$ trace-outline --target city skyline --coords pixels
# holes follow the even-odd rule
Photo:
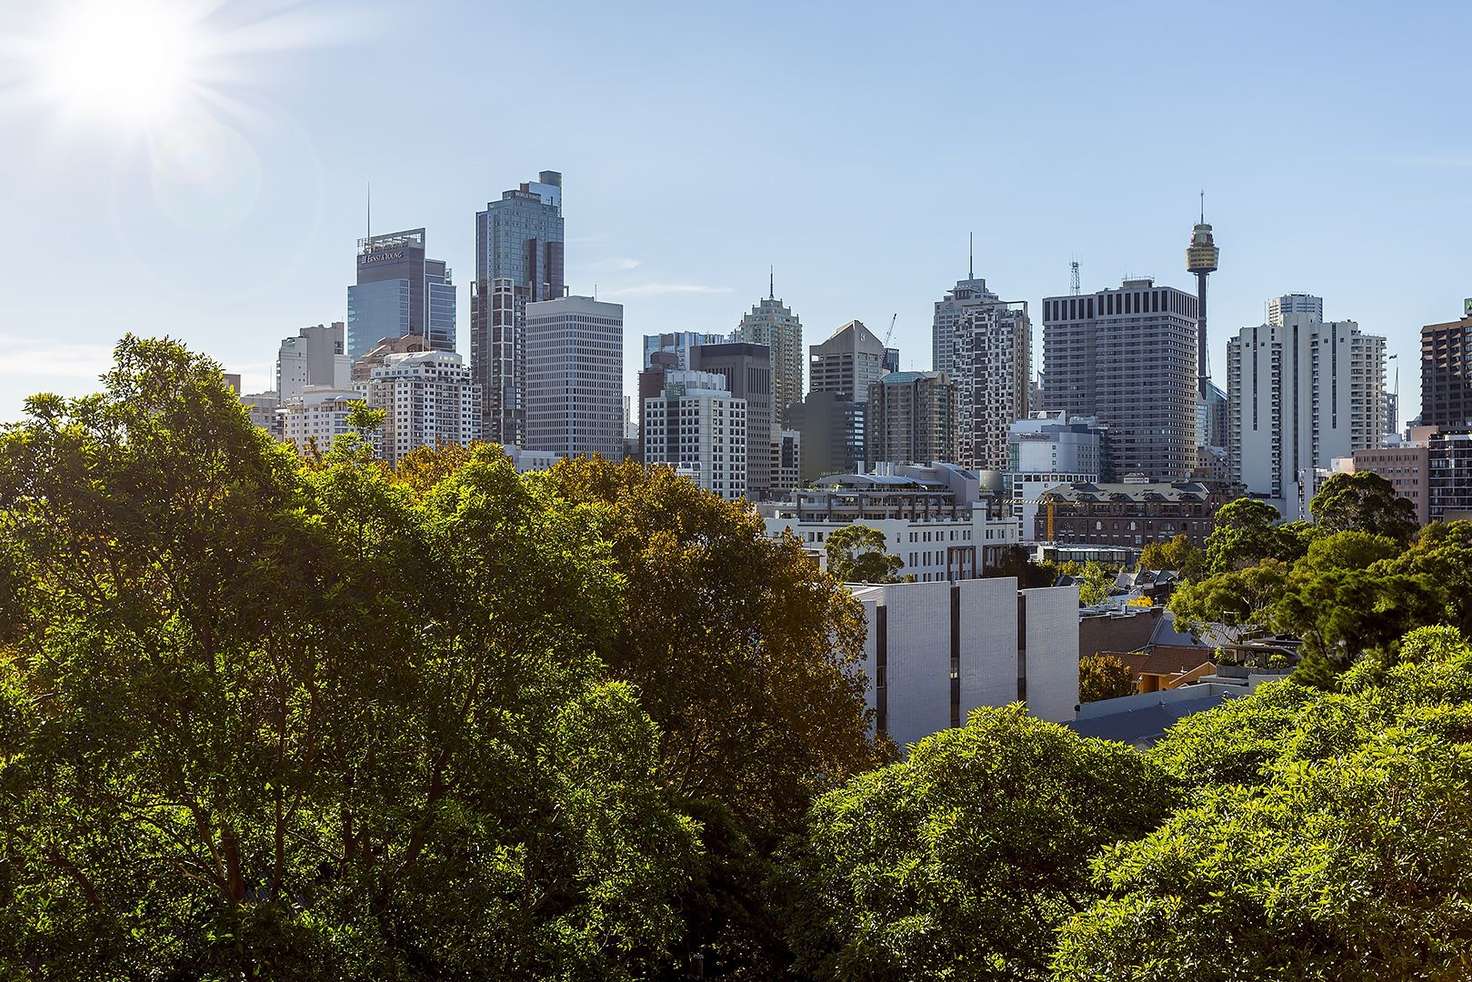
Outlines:
[[[1085,294],[1117,284],[1127,274],[1152,274],[1159,285],[1194,289],[1180,255],[1206,188],[1205,213],[1228,260],[1210,280],[1211,372],[1223,387],[1226,337],[1265,320],[1266,299],[1295,291],[1324,296],[1329,319],[1355,319],[1409,369],[1418,357],[1420,326],[1454,319],[1470,293],[1468,248],[1453,217],[1468,210],[1472,144],[1455,126],[1456,25],[1472,17],[1451,5],[1423,22],[1376,11],[1347,12],[1336,44],[1304,45],[1289,66],[1260,44],[1260,11],[1212,11],[1210,40],[1199,40],[1207,12],[1165,8],[1149,61],[1089,59],[1058,72],[1018,71],[1032,62],[1005,47],[989,63],[939,57],[961,41],[861,11],[837,25],[815,11],[668,11],[670,35],[692,40],[677,56],[594,6],[571,5],[559,43],[602,60],[551,79],[540,97],[559,107],[559,126],[456,127],[470,111],[510,119],[511,107],[482,94],[511,84],[538,59],[534,24],[511,22],[505,62],[465,76],[452,69],[488,21],[468,4],[438,3],[439,18],[409,18],[376,6],[354,15],[342,3],[303,4],[318,23],[272,45],[262,40],[258,5],[225,3],[211,17],[210,31],[238,37],[234,77],[208,83],[231,98],[185,147],[75,112],[62,119],[26,91],[22,72],[0,76],[0,132],[16,134],[0,178],[23,188],[0,259],[18,284],[0,300],[0,419],[14,419],[32,391],[87,392],[122,332],[177,336],[242,374],[247,391],[266,387],[275,343],[309,324],[342,321],[371,179],[374,229],[425,228],[458,279],[458,350],[468,361],[474,212],[543,168],[561,169],[576,190],[568,205],[567,286],[626,306],[625,391],[635,391],[640,335],[682,330],[727,334],[770,289],[804,322],[804,347],[852,318],[883,328],[895,313],[901,370],[929,370],[931,303],[965,272],[968,234],[975,233],[975,273],[1030,304],[1067,292],[1070,260],[1080,261]],[[714,84],[704,66],[744,57],[772,67],[803,49],[809,81],[846,46],[901,45],[900,71],[797,91],[781,83],[793,71],[743,72],[745,92]],[[1093,140],[1084,154],[1068,149],[1068,133],[1098,133],[1098,120],[1148,92],[1140,117],[1204,118],[1190,156],[1159,156],[1130,141]],[[1137,37],[1130,20],[1082,8],[1056,22],[1015,10],[995,12],[995,32],[1063,47]],[[435,52],[417,85],[358,101],[359,67],[406,44]],[[401,133],[368,124],[375,115],[421,105],[425,88],[438,92],[445,124],[404,154]],[[1160,89],[1160,72],[1229,72],[1235,82],[1205,95]],[[967,93],[986,90],[989,97],[966,101],[976,129],[938,147],[932,125]],[[1324,134],[1279,142],[1266,158],[1259,139],[1289,116],[1323,122]],[[17,11],[0,45],[8,53],[23,38],[47,39],[45,12]],[[1009,155],[974,155],[992,127],[1018,134]],[[1403,420],[1420,408],[1418,372],[1401,371]],[[1280,28],[1315,37],[1309,12],[1273,10]],[[904,107],[903,119],[875,129],[870,120]],[[757,30],[771,43],[761,50],[740,44]],[[632,115],[612,110],[635,102],[660,110]],[[856,151],[840,161],[828,149],[843,139]],[[1352,78],[1333,68],[1353,56],[1359,69]],[[1034,331],[1033,368],[1042,368],[1040,332]],[[968,16],[963,8],[936,6],[936,15]],[[755,129],[781,138],[742,139]],[[90,221],[97,235],[70,233]]]

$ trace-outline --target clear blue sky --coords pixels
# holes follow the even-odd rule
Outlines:
[[[1409,416],[1419,407],[1418,327],[1455,318],[1472,290],[1472,147],[1467,80],[1472,4],[1438,4],[738,4],[217,2],[189,0],[215,53],[191,69],[203,94],[152,119],[97,115],[113,88],[72,90],[64,107],[35,84],[57,61],[53,4],[0,0],[0,182],[5,226],[0,252],[0,419],[14,418],[28,392],[87,392],[123,330],[177,336],[264,388],[278,340],[307,324],[343,319],[355,240],[364,230],[364,180],[372,177],[374,229],[427,226],[431,254],[451,261],[460,291],[460,347],[467,356],[474,211],[542,168],[564,172],[569,284],[626,304],[626,366],[637,368],[640,334],[672,330],[727,331],[766,289],[768,264],[812,343],[853,317],[882,333],[895,312],[903,367],[928,368],[930,306],[965,270],[967,232],[976,234],[976,270],[1004,297],[1032,301],[1068,290],[1068,261],[1078,258],[1086,291],[1138,272],[1189,289],[1182,259],[1202,186],[1223,258],[1210,297],[1212,367],[1221,381],[1227,332],[1261,321],[1266,297],[1296,290],[1324,295],[1326,313],[1390,338]],[[112,78],[132,86],[128,56],[147,44],[123,44]],[[137,0],[145,20],[173,0]],[[126,23],[105,33],[136,36]]]

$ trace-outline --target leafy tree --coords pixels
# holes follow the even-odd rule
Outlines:
[[[1194,802],[1141,840],[1107,847],[1095,862],[1095,884],[1109,893],[1065,926],[1053,964],[1057,979],[1196,979],[1212,982],[1250,978],[1363,980],[1464,978],[1472,971],[1472,802],[1465,790],[1472,777],[1472,651],[1453,628],[1416,630],[1394,651],[1364,660],[1345,675],[1334,695],[1279,683],[1178,724],[1151,756],[1196,787]]]
[[[883,532],[873,526],[854,523],[829,534],[825,549],[828,556],[828,572],[842,583],[894,583],[898,578],[895,574],[905,565],[904,560],[885,551],[886,541]]]
[[[1184,534],[1178,534],[1171,539],[1163,542],[1154,541],[1145,544],[1137,568],[1149,570],[1172,570],[1178,572],[1183,579],[1193,580],[1201,576],[1205,568],[1205,554]]]
[[[987,566],[982,572],[983,577],[1016,577],[1020,589],[1026,589],[1053,586],[1059,576],[1057,566],[1051,562],[1037,562],[1032,560],[1029,550],[1019,544],[1000,548],[998,561]]]
[[[1309,508],[1317,524],[1327,532],[1357,531],[1386,537],[1402,545],[1410,542],[1419,527],[1414,504],[1396,493],[1392,484],[1382,476],[1369,472],[1337,473],[1328,478],[1310,501]]]
[[[1213,531],[1207,538],[1206,571],[1213,574],[1246,568],[1267,559],[1275,559],[1291,563],[1306,551],[1307,545],[1292,527],[1277,526],[1279,514],[1273,506],[1262,500],[1243,497],[1227,503],[1219,508],[1213,517]]]
[[[626,585],[616,630],[597,650],[614,675],[635,685],[642,705],[662,731],[656,775],[706,825],[705,860],[695,870],[696,882],[680,901],[688,932],[685,956],[701,954],[707,975],[746,971],[753,977],[773,977],[782,970],[781,929],[765,880],[772,874],[767,860],[783,837],[799,828],[814,797],[886,758],[869,737],[859,662],[865,636],[862,608],[841,583],[821,572],[795,538],[771,539],[757,514],[743,503],[722,500],[666,469],[587,458],[561,461],[551,472],[528,480],[554,498],[602,516],[616,570]]]
[[[943,731],[916,743],[906,761],[861,776],[819,800],[813,809],[807,834],[796,849],[790,874],[803,888],[789,927],[804,972],[819,980],[1046,979],[1054,929],[1097,895],[1089,883],[1088,860],[1102,845],[1144,834],[1159,822],[1171,800],[1167,782],[1138,753],[1120,744],[1079,738],[1064,727],[1028,716],[1020,705],[973,711],[965,727]]]
[[[1072,561],[1065,562],[1059,565],[1059,572],[1072,578],[1078,583],[1080,591],[1080,605],[1091,606],[1102,602],[1107,599],[1114,588],[1119,571],[1103,565],[1096,561],[1091,560],[1082,564]]]
[[[0,976],[44,978],[635,978],[655,973],[682,930],[674,903],[697,856],[698,830],[656,776],[661,736],[628,685],[608,680],[593,652],[610,636],[623,596],[599,514],[535,493],[494,449],[480,449],[453,475],[417,491],[355,453],[335,451],[307,466],[253,425],[214,364],[170,342],[124,338],[100,394],[79,399],[36,396],[0,439],[0,581],[14,587],[0,653]]]
[[[1136,690],[1134,673],[1126,663],[1116,656],[1095,654],[1081,658],[1079,664],[1079,702],[1084,703],[1130,695]]]
[[[1280,598],[1288,579],[1289,568],[1277,560],[1268,560],[1254,566],[1218,573],[1195,582],[1184,583],[1173,592],[1168,604],[1179,626],[1199,636],[1214,628],[1222,629],[1231,641],[1238,642],[1267,632],[1272,628],[1271,610]]]

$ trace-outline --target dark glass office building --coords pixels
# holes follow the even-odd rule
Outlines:
[[[355,361],[385,338],[413,335],[425,337],[433,350],[454,351],[456,346],[456,299],[451,270],[444,261],[426,258],[426,232],[423,228],[367,237],[358,241],[356,284],[348,288],[348,353]]]

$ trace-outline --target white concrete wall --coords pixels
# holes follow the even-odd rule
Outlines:
[[[1044,719],[1059,721],[1074,719],[1078,700],[1079,603],[1077,586],[1030,589],[1022,591],[1026,608],[1025,620],[1027,706],[1030,712]]]
[[[1018,635],[1017,579],[1008,577],[964,581],[960,583],[960,710],[962,723],[972,710],[982,705],[1001,706],[1017,701]]]
[[[884,588],[887,611],[887,719],[889,735],[901,748],[950,726],[950,584],[943,582],[891,584]]]

